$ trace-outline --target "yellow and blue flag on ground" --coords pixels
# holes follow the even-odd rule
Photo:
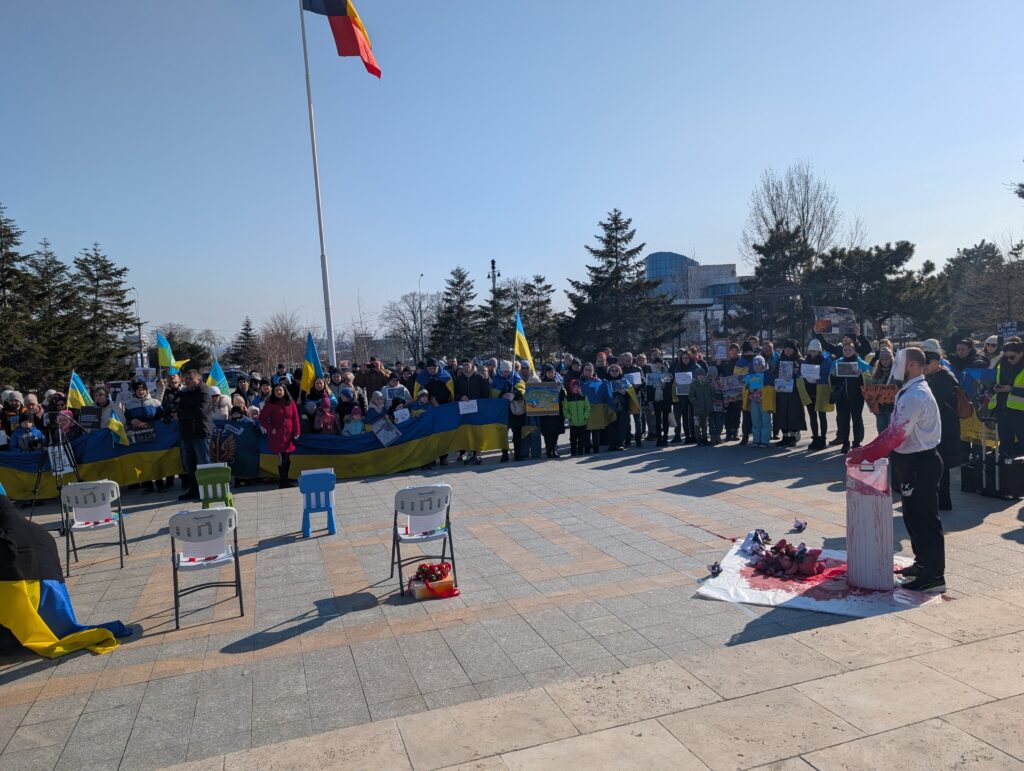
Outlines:
[[[173,354],[169,341],[158,330],[156,334],[158,354],[158,364],[162,367],[167,367],[170,375],[177,374],[180,370],[190,359],[179,360],[175,360]]]
[[[529,345],[527,341],[519,310],[517,308],[516,315],[516,326],[514,346],[514,352],[516,357],[521,360],[525,360],[530,364],[531,370],[536,371],[534,367]]]
[[[219,362],[215,357],[210,373],[206,381],[207,386],[216,386],[222,395],[227,396],[231,393],[226,376]]]
[[[70,409],[77,409],[87,406],[93,406],[93,401],[84,382],[73,369],[71,376],[67,397],[67,404]]]
[[[311,333],[307,331],[307,339],[306,350],[302,368],[302,372],[300,384],[300,390],[306,393],[310,392],[314,382],[317,377],[323,377],[324,374],[319,355]]]
[[[63,577],[60,560],[55,541],[46,529],[25,519],[7,497],[0,497],[0,627],[5,627],[26,648],[44,657],[53,658],[85,648],[97,653],[107,653],[119,646],[116,637],[127,637],[131,631],[118,620],[94,626],[87,626],[78,623]]]
[[[112,406],[111,415],[106,426],[112,433],[119,444],[128,446],[130,443],[127,436],[126,425],[124,418],[119,412],[116,407]]]

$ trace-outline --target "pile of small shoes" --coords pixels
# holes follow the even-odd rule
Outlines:
[[[822,572],[824,568],[824,562],[820,561],[821,549],[808,549],[803,542],[798,545],[790,544],[783,538],[762,555],[760,560],[755,564],[755,571],[771,577],[793,577],[812,576]]]

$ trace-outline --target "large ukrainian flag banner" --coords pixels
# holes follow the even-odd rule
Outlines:
[[[429,410],[421,416],[396,424],[402,436],[385,448],[371,430],[358,436],[302,435],[296,443],[296,450],[291,456],[291,473],[295,478],[303,470],[333,468],[340,479],[397,473],[422,466],[445,454],[462,450],[508,450],[508,402],[504,399],[477,400],[477,412],[462,414],[456,401]],[[261,458],[261,470],[269,477],[277,476],[279,460],[277,454],[271,454],[264,439]]]
[[[358,436],[304,435],[300,437],[290,465],[294,476],[304,469],[334,468],[338,477],[351,478],[395,473],[424,465],[444,454],[461,450],[504,450],[508,448],[508,402],[502,398],[477,400],[477,412],[463,414],[457,403],[448,403],[397,425],[402,435],[386,448],[371,430]],[[108,429],[96,431],[71,443],[83,480],[109,479],[124,485],[156,480],[181,473],[178,425],[158,422],[152,425],[157,434],[154,441],[126,446],[119,444],[116,435]],[[0,456],[0,481],[12,499],[31,500],[40,457],[40,452],[2,452]],[[260,465],[266,476],[276,478],[278,457],[270,453],[264,436],[260,450]],[[56,497],[56,487],[46,460],[39,495],[43,499]]]

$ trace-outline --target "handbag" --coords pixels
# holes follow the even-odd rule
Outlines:
[[[525,415],[526,410],[525,401],[521,399],[519,400],[514,399],[509,402],[509,408],[512,415],[520,416]]]

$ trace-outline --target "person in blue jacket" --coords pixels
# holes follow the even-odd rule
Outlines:
[[[31,452],[37,450],[43,443],[44,435],[39,429],[35,428],[32,414],[24,410],[19,416],[19,427],[12,432],[10,440],[10,448],[12,452]]]

